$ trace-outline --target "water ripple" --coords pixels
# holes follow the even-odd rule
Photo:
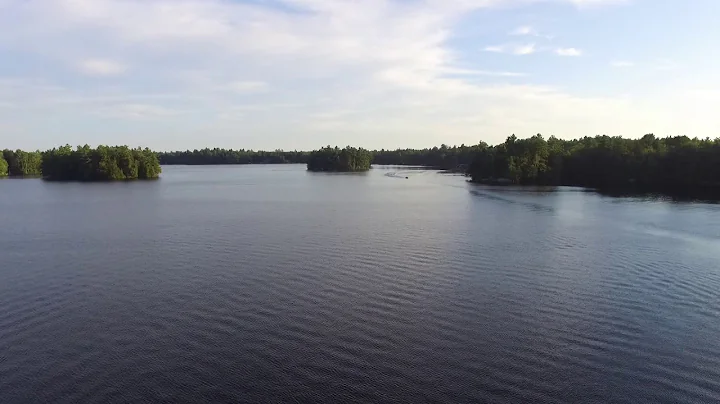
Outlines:
[[[40,181],[12,182],[13,192],[47,195],[35,203],[17,206],[0,189],[0,204],[14,206],[12,214],[1,210],[0,266],[0,403],[251,402],[606,402],[687,403],[720,401],[720,322],[720,258],[711,227],[720,225],[712,207],[608,199],[591,193],[468,186],[463,179],[421,171],[372,172],[366,176],[310,176],[299,166],[276,172],[267,167],[217,167],[220,178],[211,184],[202,179],[208,168],[167,168],[162,180],[126,195],[128,185],[74,188],[51,186]],[[411,181],[393,181],[391,176],[410,176]]]

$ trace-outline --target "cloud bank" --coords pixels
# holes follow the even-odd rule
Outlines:
[[[0,37],[0,54],[28,54],[26,70],[0,73],[0,106],[0,112],[15,109],[25,112],[0,116],[26,140],[41,148],[71,134],[67,141],[118,142],[117,137],[165,149],[208,146],[268,148],[310,148],[325,144],[355,144],[370,147],[419,146],[500,141],[509,134],[528,135],[538,132],[563,136],[590,135],[600,133],[641,134],[646,111],[638,106],[630,115],[631,100],[621,96],[580,94],[562,86],[536,83],[531,65],[498,67],[491,53],[529,55],[548,50],[531,43],[484,47],[485,52],[452,44],[457,27],[478,12],[493,12],[497,8],[522,10],[529,2],[581,10],[624,3],[616,0],[435,0],[412,1],[388,0],[271,0],[263,1],[195,0],[0,0],[0,23],[10,34]],[[537,36],[533,26],[502,29],[513,36]],[[41,113],[54,117],[65,126],[41,124],[29,117]],[[558,56],[580,56],[583,52],[576,48],[554,48]],[[54,68],[35,69],[41,62]],[[19,138],[2,138],[10,143]]]

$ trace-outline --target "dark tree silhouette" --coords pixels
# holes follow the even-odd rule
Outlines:
[[[572,140],[562,140],[551,136],[546,142],[540,134],[527,139],[518,139],[514,136],[509,137],[504,143],[478,151],[468,171],[474,182],[509,182],[518,184],[562,185],[579,186],[600,189],[633,189],[643,191],[678,192],[720,192],[720,140],[689,138],[685,136],[658,138],[650,134],[638,139],[605,136],[589,137]]]
[[[68,145],[47,151],[42,154],[42,173],[45,179],[49,180],[70,181],[101,181],[147,179],[154,179],[159,177],[161,170],[156,153],[148,149],[132,149],[126,146],[99,146],[94,149],[87,146],[77,147],[74,151],[71,146]]]
[[[342,149],[334,147],[327,146],[311,153],[307,164],[308,170],[313,171],[353,172],[360,171],[366,171],[370,169],[373,154],[369,151],[361,148],[354,148],[349,146]]]
[[[309,152],[304,152],[292,151],[288,152],[280,150],[272,152],[245,150],[237,150],[216,148],[212,149],[207,148],[202,150],[166,152],[158,153],[158,157],[161,164],[166,165],[208,165],[231,164],[266,164],[307,163]]]

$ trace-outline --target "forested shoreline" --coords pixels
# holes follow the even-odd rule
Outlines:
[[[654,191],[669,193],[706,194],[720,194],[720,139],[700,139],[683,136],[658,138],[651,134],[638,139],[605,136],[589,137],[572,140],[564,140],[553,137],[545,140],[540,134],[523,140],[511,135],[504,143],[494,146],[481,145],[467,172],[475,183],[504,183],[538,185],[558,185],[575,186],[607,190],[623,190]]]
[[[121,180],[154,179],[158,178],[161,170],[157,155],[153,150],[138,148],[134,149],[124,146],[99,146],[95,148],[88,146],[79,146],[75,149],[67,145],[42,152],[38,151],[31,152],[4,150],[0,159],[0,176],[42,176],[44,180],[59,181],[108,181]]]
[[[166,152],[159,152],[158,157],[161,165],[220,165],[243,164],[307,164],[313,152],[301,151],[258,151],[239,149],[204,148],[206,149]],[[371,164],[388,165],[411,165],[433,167],[441,169],[453,169],[460,165],[470,165],[475,154],[479,150],[479,146],[452,146],[442,145],[437,147],[422,149],[405,149],[368,151],[371,156]]]
[[[422,149],[405,149],[368,151],[371,164],[390,165],[416,165],[467,173],[474,182],[496,184],[577,186],[605,190],[623,190],[647,192],[720,194],[720,139],[702,139],[680,136],[661,138],[649,134],[637,139],[605,136],[586,137],[570,140],[564,140],[552,136],[546,140],[541,134],[522,140],[513,135],[501,144],[491,146],[483,142],[472,146],[445,146]],[[347,167],[337,169],[330,166],[339,160],[339,149],[327,147],[314,152],[258,152],[239,150],[209,149],[181,152],[159,153],[161,164],[248,164],[256,162],[269,163],[307,163],[310,170],[355,171]],[[317,156],[317,161],[310,161],[317,152]]]
[[[257,151],[241,149],[236,150],[230,149],[212,148],[214,149],[207,148],[199,150],[193,150],[165,152],[161,152],[157,153],[160,164],[165,165],[207,165],[258,164],[307,164],[311,152],[297,151],[284,151],[280,150],[272,151]]]
[[[278,150],[270,152],[249,150],[207,149],[179,152],[154,152],[148,149],[133,149],[126,146],[71,147],[65,146],[43,152],[32,152],[4,150],[0,156],[0,176],[40,176],[49,180],[101,181],[158,178],[161,164],[211,165],[216,164],[306,164],[310,171],[363,171],[369,169],[371,164],[423,166],[466,173],[477,183],[533,185],[564,185],[609,190],[655,191],[669,193],[712,193],[720,195],[720,139],[701,139],[682,136],[659,138],[651,134],[636,139],[602,136],[565,140],[551,136],[547,139],[539,135],[521,140],[513,135],[500,144],[491,146],[483,142],[472,146],[442,146],[424,149],[368,150],[349,146],[343,149],[328,146],[311,152]]]

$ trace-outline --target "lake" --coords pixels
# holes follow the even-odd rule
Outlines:
[[[720,205],[647,198],[614,198],[574,188],[493,188],[467,184],[464,178],[420,169],[378,167],[365,174],[309,174],[302,165],[260,166],[166,167],[159,181],[119,183],[48,183],[37,179],[0,181],[0,399],[1,403],[252,402],[588,402],[663,403],[720,402]]]

